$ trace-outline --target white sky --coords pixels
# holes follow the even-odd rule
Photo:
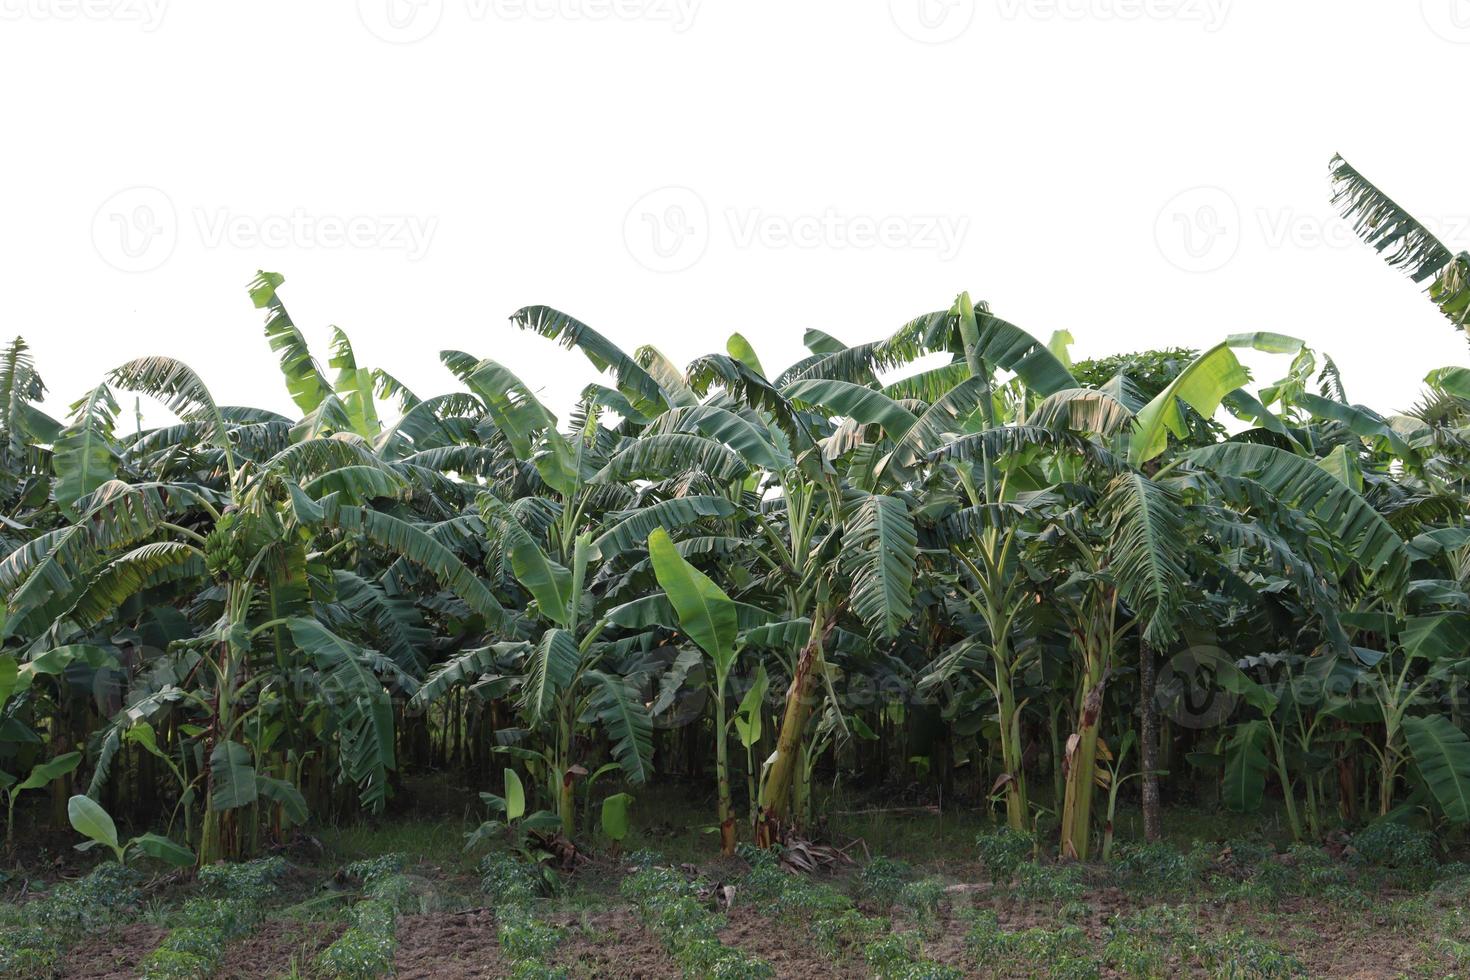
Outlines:
[[[967,290],[1040,338],[1070,328],[1077,357],[1163,345],[1211,346],[1229,333],[1265,329],[1299,336],[1339,360],[1350,397],[1388,411],[1409,405],[1430,368],[1467,361],[1470,350],[1413,285],[1344,233],[1327,202],[1327,161],[1339,150],[1459,249],[1470,248],[1470,149],[1456,110],[1470,57],[1470,0],[476,0],[257,0],[249,4],[175,0],[0,0],[0,75],[7,111],[0,265],[7,271],[6,330],[30,340],[58,412],[122,361],[166,352],[195,366],[222,402],[291,408],[244,287],[259,267],[287,274],[282,295],[324,362],[329,323],[347,330],[363,365],[386,367],[426,396],[455,386],[436,353],[449,347],[504,361],[563,414],[593,371],[583,359],[507,324],[515,308],[542,302],[578,316],[626,347],[652,342],[681,365],[743,331],[773,371],[799,356],[802,329],[814,325],[852,343],[880,336]]]

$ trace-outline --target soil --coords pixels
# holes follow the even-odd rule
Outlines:
[[[345,923],[338,921],[304,921],[287,919],[264,921],[251,933],[230,945],[213,976],[222,980],[269,980],[290,974],[294,962],[304,973],[311,961],[345,931]]]
[[[69,950],[60,963],[58,975],[69,980],[134,980],[139,974],[138,963],[159,945],[167,933],[167,929],[144,923],[135,923],[110,931],[94,934]]]
[[[442,912],[401,917],[398,924],[395,968],[397,980],[417,980],[503,977],[509,972],[497,945],[494,913],[487,908],[463,912]]]
[[[663,980],[681,975],[679,969],[654,936],[642,928],[630,910],[613,908],[593,913],[583,918],[564,917],[555,923],[567,929],[566,937],[554,958],[555,965],[566,968],[573,977],[617,977],[632,980]]]
[[[783,928],[753,908],[743,908],[736,906],[727,913],[728,926],[721,934],[721,941],[727,945],[738,947],[767,961],[774,970],[777,978],[799,978],[809,980],[815,977],[860,980],[870,975],[859,960],[835,960],[819,950],[801,924]]]

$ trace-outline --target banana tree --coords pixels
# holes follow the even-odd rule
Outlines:
[[[680,628],[709,656],[714,668],[716,761],[718,788],[718,812],[722,853],[727,856],[734,854],[736,842],[736,824],[731,801],[728,755],[727,684],[737,658],[736,639],[739,627],[739,616],[734,602],[711,580],[682,557],[665,531],[659,528],[649,536],[648,548],[657,579],[677,613]]]
[[[1338,154],[1331,162],[1332,202],[1346,218],[1352,220],[1354,231],[1380,254],[1390,266],[1401,269],[1416,283],[1429,282],[1428,293],[1431,300],[1454,326],[1464,332],[1470,324],[1470,252],[1455,253],[1426,227]]]

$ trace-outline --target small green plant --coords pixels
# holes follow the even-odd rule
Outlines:
[[[352,863],[343,872],[364,882],[364,898],[346,911],[350,927],[315,960],[317,973],[344,980],[363,980],[392,973],[396,945],[397,916],[400,908],[413,893],[412,883],[400,874],[408,861],[403,855],[391,854],[374,859]]]
[[[901,933],[887,936],[867,944],[864,951],[865,960],[876,980],[958,980],[964,975],[955,968],[929,960],[922,955],[922,948],[919,935],[912,933]]]
[[[82,758],[82,752],[70,752],[49,761],[36,764],[24,780],[0,770],[0,791],[5,794],[7,815],[6,844],[7,851],[13,851],[14,811],[17,800],[22,792],[46,787],[55,780],[75,770]]]
[[[505,853],[496,853],[484,858],[479,865],[481,890],[497,905],[525,905],[544,892],[545,882],[543,876],[526,864]]]
[[[362,881],[366,885],[385,877],[402,873],[408,866],[408,859],[406,855],[398,853],[388,853],[373,858],[352,862],[341,869],[344,876]]]
[[[887,909],[893,905],[905,885],[913,876],[912,868],[906,862],[880,856],[872,859],[863,869],[860,876],[860,896],[878,908]]]
[[[493,816],[467,835],[466,851],[473,851],[498,836],[509,840],[516,850],[526,851],[525,832],[529,830],[560,828],[563,820],[556,814],[544,810],[527,814],[526,794],[520,777],[512,768],[505,768],[504,773],[505,796],[488,793],[479,794]]]
[[[564,935],[562,931],[533,919],[528,913],[520,910],[512,910],[509,915],[503,915],[498,930],[498,941],[503,951],[514,961],[529,960],[542,960],[560,944]]]
[[[1031,834],[1010,828],[1002,828],[993,832],[979,835],[976,840],[977,852],[993,884],[1000,886],[1008,885],[1012,881],[1021,865],[1029,861],[1035,853],[1036,840]]]
[[[814,884],[802,878],[792,878],[772,905],[778,915],[786,916],[805,921],[810,921],[815,918],[838,913],[852,907],[851,899],[830,885]]]
[[[177,980],[181,978],[203,978],[211,974],[227,942],[249,932],[259,918],[258,903],[242,899],[214,899],[194,898],[186,901],[179,915],[181,925],[171,931],[161,944],[144,958],[141,965],[143,980]]]
[[[510,980],[568,980],[569,974],[563,969],[550,967],[539,961],[533,960],[523,960],[515,964],[508,976]]]
[[[186,847],[160,835],[147,833],[120,844],[116,827],[112,818],[98,803],[83,795],[74,795],[68,802],[68,817],[73,829],[90,840],[75,847],[84,851],[99,845],[105,846],[111,850],[119,864],[128,864],[130,851],[134,858],[139,855],[153,858],[176,867],[191,867],[196,861],[194,853]]]
[[[908,883],[900,890],[896,904],[904,909],[918,922],[924,924],[930,923],[937,917],[946,893],[944,881],[936,878],[927,878]]]
[[[51,976],[61,957],[64,947],[58,934],[41,926],[28,926],[7,931],[0,935],[0,974],[8,976]]]
[[[273,857],[237,864],[222,864],[212,865],[199,869],[198,881],[206,890],[222,896],[254,902],[260,902],[273,896],[280,891],[280,883],[289,870],[284,858]]]
[[[768,963],[721,944],[718,936],[725,919],[708,909],[700,898],[700,887],[671,869],[655,866],[646,866],[623,880],[620,890],[623,895],[633,901],[641,919],[659,938],[687,978],[727,978],[731,980],[759,980],[775,975]],[[780,900],[785,901],[793,892],[789,889],[782,892]],[[759,862],[754,870],[764,870]]]
[[[1279,978],[1305,977],[1307,973],[1303,965],[1296,959],[1269,942],[1254,937],[1244,932],[1235,932],[1219,938],[1205,948],[1202,958],[1212,976],[1220,980],[1272,980]]]
[[[630,829],[630,812],[634,799],[630,794],[620,793],[609,796],[603,800],[601,812],[601,824],[604,835],[614,842],[614,855],[619,850]]]
[[[142,980],[198,980],[209,976],[213,968],[213,959],[186,950],[161,947],[148,954],[143,965]]]
[[[369,932],[356,928],[351,928],[340,937],[316,960],[316,968],[325,975],[350,980],[361,980],[386,975],[391,971],[396,944],[392,936]]]
[[[1061,905],[1081,899],[1086,890],[1081,871],[1076,865],[1048,865],[1026,864],[1019,868],[1011,893],[1018,901]]]
[[[1122,884],[1131,890],[1153,895],[1164,893],[1172,894],[1193,889],[1200,884],[1203,867],[1196,856],[1183,854],[1171,846],[1161,843],[1121,846],[1116,866]]]
[[[1123,975],[1135,977],[1167,977],[1171,954],[1186,962],[1192,960],[1200,944],[1195,917],[1187,909],[1162,905],[1147,908],[1131,914],[1115,917],[1110,921],[1105,936],[1104,959],[1111,969]]]
[[[809,927],[818,947],[829,956],[837,956],[865,945],[888,933],[891,927],[889,919],[865,916],[857,909],[848,909],[838,914],[814,920]]]
[[[1357,833],[1351,840],[1356,863],[1386,868],[1419,870],[1436,865],[1438,860],[1433,838],[1430,833],[1387,820],[1382,820]]]
[[[756,863],[746,875],[742,878],[739,891],[742,901],[752,903],[771,902],[780,898],[792,883],[790,874],[782,870],[774,860],[766,860]]]

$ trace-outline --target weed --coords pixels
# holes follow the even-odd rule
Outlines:
[[[1151,894],[1175,894],[1198,886],[1203,868],[1200,855],[1194,853],[1187,855],[1166,844],[1160,842],[1120,847],[1116,866],[1122,885],[1130,890]]]
[[[389,853],[372,858],[352,862],[342,869],[343,875],[363,881],[366,886],[379,878],[401,873],[408,865],[408,858],[402,853]]]
[[[273,857],[240,864],[215,864],[200,869],[198,876],[200,883],[209,891],[221,896],[255,902],[260,902],[276,894],[289,867],[281,857]]]
[[[936,917],[946,893],[944,881],[936,878],[927,878],[919,881],[912,882],[904,886],[899,893],[897,903],[920,921],[927,921]]]
[[[351,927],[320,955],[315,963],[319,973],[345,980],[357,980],[384,975],[392,971],[396,940],[396,923],[399,905],[411,890],[411,883],[399,873],[409,863],[403,855],[389,854],[379,858],[355,862],[344,869],[345,874],[364,880],[366,897],[346,911]]]
[[[1165,905],[1151,907],[1128,915],[1114,917],[1109,924],[1104,951],[1104,960],[1115,972],[1134,977],[1159,977],[1167,975],[1171,953],[1185,959],[1192,959],[1199,951],[1200,941],[1194,916],[1187,909]]]
[[[508,976],[510,980],[568,980],[569,975],[564,969],[549,967],[537,960],[522,960],[515,965]]]
[[[849,909],[838,914],[813,921],[810,928],[818,947],[829,956],[840,955],[853,948],[863,946],[889,932],[891,925],[888,919],[865,916],[858,909]]]
[[[559,945],[565,936],[561,930],[539,922],[523,912],[516,912],[502,918],[499,927],[497,937],[502,950],[514,961],[543,959]]]
[[[913,872],[909,864],[901,860],[890,859],[879,856],[872,859],[863,869],[860,875],[860,896],[880,908],[886,909],[892,906],[908,880],[912,878]]]
[[[392,935],[351,928],[335,941],[316,961],[316,968],[325,975],[345,980],[363,980],[388,974],[392,968],[396,943]]]
[[[1006,885],[1011,881],[1022,864],[1030,860],[1035,850],[1036,842],[1031,834],[1009,828],[1002,828],[995,831],[977,836],[976,843],[978,855],[985,866],[992,882],[998,886]]]
[[[768,902],[779,898],[787,889],[791,877],[772,861],[759,862],[742,878],[739,893],[742,901],[755,903]]]
[[[27,919],[35,924],[53,929],[73,931],[92,931],[113,925],[129,917],[139,903],[141,876],[133,870],[111,862],[99,866],[80,881],[59,883],[45,899],[31,903],[26,907]]]
[[[55,934],[41,926],[29,926],[10,931],[0,937],[0,974],[11,976],[48,976],[52,974],[62,952],[62,947]]]
[[[544,879],[525,864],[504,853],[488,855],[479,864],[481,890],[498,906],[527,904],[543,891]]]
[[[1205,947],[1202,958],[1214,977],[1220,980],[1264,980],[1306,976],[1306,970],[1300,962],[1271,943],[1251,936],[1244,932],[1235,932],[1222,937]]]
[[[773,905],[774,911],[781,916],[787,916],[804,921],[809,921],[815,918],[839,913],[851,907],[851,900],[844,894],[829,885],[814,885],[803,879],[792,879]]]
[[[1017,899],[1024,902],[1063,904],[1081,899],[1086,890],[1080,869],[1073,865],[1047,865],[1027,864],[1019,867],[1011,893]]]
[[[208,976],[213,969],[213,958],[185,950],[161,948],[151,952],[144,963],[143,980],[197,980]]]

